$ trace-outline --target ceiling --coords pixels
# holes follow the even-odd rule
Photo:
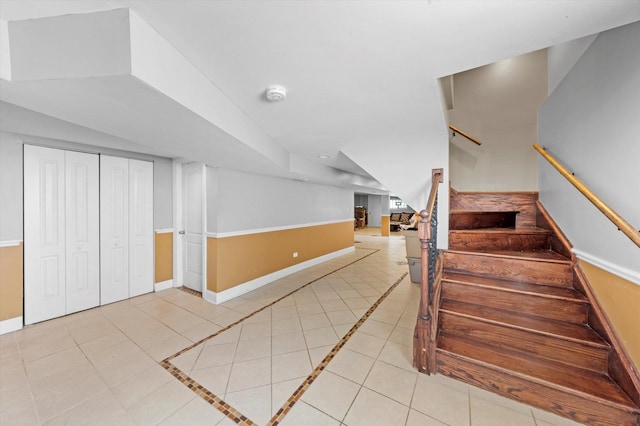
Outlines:
[[[404,189],[403,179],[386,178],[418,164],[406,147],[427,147],[432,135],[447,135],[437,84],[438,78],[640,20],[640,0],[476,1],[126,1],[59,1],[1,0],[0,19],[8,23],[13,68],[16,56],[13,35],[22,20],[129,8],[173,49],[195,77],[181,77],[168,67],[156,70],[177,85],[200,85],[213,95],[179,99],[169,92],[177,88],[158,89],[148,82],[156,76],[108,75],[97,78],[51,78],[46,75],[16,79],[3,76],[0,94],[3,131],[62,139],[170,157],[202,161],[206,164],[352,188],[359,192],[393,192],[407,199],[416,191]],[[289,90],[286,101],[271,104],[264,99],[264,89],[271,84],[281,84]],[[445,136],[436,143],[448,143]]]

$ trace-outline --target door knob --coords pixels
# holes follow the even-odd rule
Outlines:
[[[182,230],[178,232],[180,235],[184,235],[185,234],[185,230]]]

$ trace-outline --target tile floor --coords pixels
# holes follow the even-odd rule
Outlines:
[[[245,424],[321,425],[493,425],[576,425],[562,418],[441,376],[424,376],[411,367],[412,332],[416,317],[419,289],[407,277],[403,238],[395,234],[388,238],[375,235],[379,230],[372,228],[356,232],[356,252],[291,275],[241,297],[216,306],[176,289],[150,294],[31,326],[20,331],[0,336],[0,425],[232,425],[234,417]]]

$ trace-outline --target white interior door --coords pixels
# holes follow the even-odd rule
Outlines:
[[[153,222],[153,163],[147,161],[129,160],[129,249],[130,257],[129,280],[129,298],[154,291],[154,245]]]
[[[100,288],[101,298],[101,305],[129,298],[129,181],[129,159],[100,155],[100,243],[101,249],[100,266],[101,284]]]
[[[75,312],[98,306],[100,302],[100,287],[99,264],[100,259],[99,244],[99,160],[97,155],[69,151],[65,151],[65,174],[66,188],[65,192],[66,242],[65,258],[66,262],[65,272],[66,276],[66,314]]]
[[[203,202],[204,200],[203,165],[195,163],[183,164],[183,226],[182,230],[184,233],[182,240],[183,248],[183,285],[200,292],[203,291],[204,238],[204,217]]]
[[[64,151],[54,149],[24,145],[24,152],[24,276],[25,306],[24,319],[26,325],[64,315],[66,311],[65,264],[65,158]]]

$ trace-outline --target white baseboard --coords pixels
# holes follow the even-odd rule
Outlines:
[[[173,287],[174,287],[173,279],[172,279],[161,282],[155,283],[154,287],[156,292],[169,289]]]
[[[575,248],[571,249],[577,257],[593,265],[631,282],[640,285],[640,273],[620,266],[587,253]]]
[[[0,335],[1,335],[22,329],[23,327],[23,316],[17,317],[1,321],[0,322]]]
[[[203,295],[204,299],[214,304],[220,304],[246,293],[257,289],[267,284],[291,274],[319,264],[329,260],[355,251],[355,247],[353,246],[340,250],[288,267],[258,278],[235,286],[231,288],[218,293],[211,291],[207,289]]]

